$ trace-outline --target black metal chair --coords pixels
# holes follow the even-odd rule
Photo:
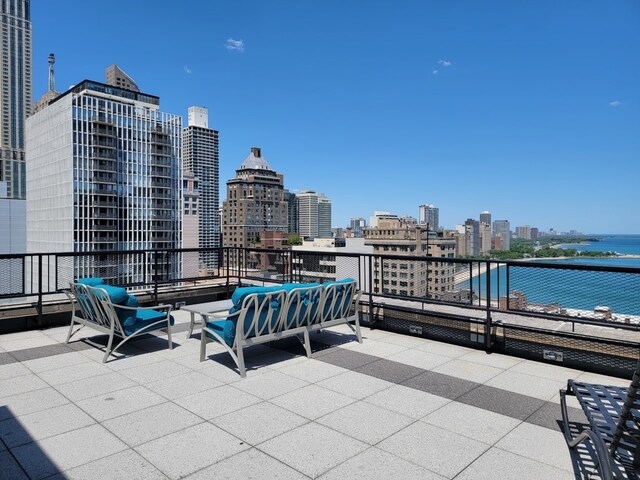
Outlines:
[[[586,383],[570,379],[566,389],[560,389],[560,396],[564,435],[569,447],[573,449],[588,438],[593,444],[601,477],[604,480],[612,480],[615,472],[624,472],[629,479],[640,479],[640,398],[637,391],[640,386],[640,359],[629,387],[621,387]],[[575,395],[591,426],[574,436],[570,430],[566,402],[566,395]]]

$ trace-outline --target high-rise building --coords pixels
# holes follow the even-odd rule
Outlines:
[[[160,112],[159,97],[85,80],[68,90],[27,120],[27,248],[29,252],[100,252],[114,250],[168,249],[181,248],[181,210],[182,180],[180,160],[181,156],[182,116]],[[136,283],[152,277],[154,265],[141,255],[132,257],[124,263],[93,256],[78,256],[64,278],[68,281],[74,277],[99,275],[108,280]],[[179,277],[181,266],[178,262],[171,262],[165,271],[166,275]]]
[[[332,213],[332,204],[330,199],[325,196],[321,194],[322,195],[318,200],[318,236],[322,238],[327,238],[332,237],[331,217]]]
[[[483,223],[488,225],[491,227],[492,224],[491,219],[491,214],[490,212],[485,210],[480,213],[480,215],[479,220],[481,224]]]
[[[382,257],[374,257],[373,273],[374,293],[384,293],[392,295],[438,298],[446,292],[453,290],[455,283],[455,266],[447,261],[431,261],[387,259],[383,255],[451,258],[455,257],[456,240],[452,238],[445,237],[423,226],[417,225],[415,221],[407,223],[398,218],[378,219],[377,226],[364,228],[365,245],[373,245],[374,253]]]
[[[439,228],[439,209],[433,205],[429,204],[419,205],[419,224],[424,225],[429,225],[429,229],[437,231]]]
[[[0,254],[21,253],[26,253],[26,226],[25,222],[26,218],[26,201],[18,199],[11,199],[7,197],[7,186],[6,182],[0,182]],[[8,260],[2,263],[7,264],[10,269],[12,261]],[[16,259],[16,268],[22,260]],[[0,292],[0,293],[11,293],[9,292]]]
[[[363,217],[355,217],[350,219],[350,226],[352,233],[353,237],[358,238],[363,237],[363,229],[367,226],[366,221]]]
[[[478,221],[470,218],[465,221],[465,241],[466,249],[465,256],[475,256],[479,255],[480,251],[480,225]]]
[[[4,0],[0,2],[1,12],[2,75],[0,75],[1,98],[0,107],[0,129],[1,143],[0,166],[0,181],[6,182],[7,198],[24,199],[26,195],[25,178],[25,120],[31,114],[32,91],[32,49],[30,7],[30,0]]]
[[[139,88],[135,81],[127,74],[115,64],[113,64],[105,69],[106,84],[128,90],[139,92]]]
[[[183,151],[182,164],[184,172],[190,172],[198,179],[199,197],[199,238],[198,247],[211,250],[199,253],[201,262],[206,269],[212,269],[218,267],[218,258],[219,252],[214,250],[221,246],[220,241],[219,186],[219,131],[208,128],[208,112],[206,108],[193,106],[188,109],[188,125],[183,132]]]
[[[493,233],[494,237],[500,237],[501,240],[500,245],[495,244],[495,248],[499,250],[501,249],[506,251],[510,250],[511,233],[510,228],[510,224],[508,220],[495,220],[493,223]],[[499,245],[502,248],[498,248]]]
[[[183,186],[182,199],[183,203],[182,220],[182,232],[183,230],[182,244],[183,248],[187,249],[192,248],[199,248],[200,244],[200,209],[199,205],[200,191],[198,178],[190,171],[183,171]],[[197,254],[185,253],[183,272],[185,278],[198,277],[202,271],[206,272],[206,268],[201,254]],[[198,261],[192,261],[192,256],[198,257]]]
[[[262,156],[260,148],[254,147],[236,171],[236,177],[227,181],[227,198],[223,203],[223,210],[222,229],[224,246],[245,248],[251,245],[260,243],[261,233],[267,231],[276,231],[288,233],[288,203],[284,197],[284,182],[282,173],[277,173]]]
[[[317,237],[328,238],[332,237],[331,226],[331,200],[322,194],[311,190],[303,190],[296,195],[296,200],[298,215],[298,234],[304,238],[313,238]]]
[[[288,205],[288,226],[289,224],[288,232],[292,234],[298,234],[299,229],[298,224],[298,210],[297,195],[287,190],[284,190],[284,198]]]
[[[479,222],[479,238],[480,242],[479,253],[484,254],[488,253],[491,249],[491,239],[492,241],[491,232],[491,227],[489,223]]]
[[[307,190],[303,190],[296,195],[296,199],[298,214],[298,218],[297,222],[299,235],[304,238],[314,238],[319,236],[318,227],[318,195],[315,191]]]
[[[531,240],[531,228],[528,224],[523,226],[517,226],[516,229],[516,233],[517,237],[523,239],[527,240]]]

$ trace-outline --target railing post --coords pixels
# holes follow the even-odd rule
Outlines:
[[[230,280],[230,247],[223,247],[225,268],[226,272],[226,281],[227,293],[229,288]]]
[[[159,264],[158,260],[159,252],[156,250],[154,250],[154,294],[155,304],[158,304],[158,270]]]
[[[237,258],[237,265],[236,263],[237,268],[238,286],[242,285],[241,284],[241,267],[240,263],[241,257],[241,249],[237,247],[236,246]]]
[[[492,347],[492,327],[491,304],[491,265],[490,261],[486,261],[485,267],[486,269],[485,273],[486,285],[486,324],[485,343],[485,347],[487,351],[491,351]]]
[[[373,268],[373,256],[369,254],[368,258],[369,274],[368,284],[369,296],[369,308],[368,306],[369,313],[369,317],[370,325],[374,324],[373,307],[373,277],[374,273]]]
[[[43,258],[43,254],[38,254],[38,294],[37,307],[36,305],[38,316],[38,325],[42,327],[43,321],[43,301],[42,303],[43,295]]]

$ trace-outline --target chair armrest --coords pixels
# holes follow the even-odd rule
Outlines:
[[[214,312],[203,314],[204,319],[207,321],[219,319],[231,319],[237,317],[238,317],[241,312],[242,311],[238,311],[231,314],[227,311],[222,311],[218,312]]]
[[[173,307],[171,305],[167,304],[163,304],[155,306],[143,307],[139,306],[135,307],[124,306],[115,304],[112,305],[115,307],[121,309],[133,311],[144,310],[167,310],[167,314],[171,311]]]

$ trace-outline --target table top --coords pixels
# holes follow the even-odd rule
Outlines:
[[[233,306],[233,302],[229,299],[223,300],[211,302],[196,304],[182,306],[180,309],[181,310],[194,313],[203,314],[219,312],[229,310]]]

